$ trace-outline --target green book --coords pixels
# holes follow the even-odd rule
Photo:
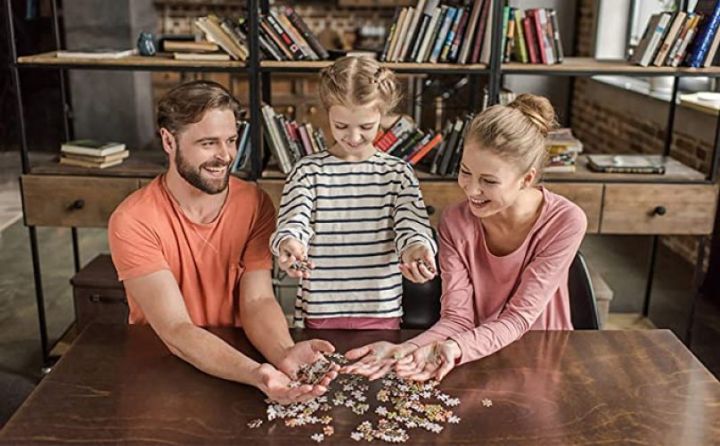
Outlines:
[[[528,63],[529,61],[525,42],[524,31],[522,20],[524,15],[523,11],[518,8],[515,12],[515,46],[516,56],[517,60],[523,63]]]

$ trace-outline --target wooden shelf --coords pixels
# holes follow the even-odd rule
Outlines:
[[[553,65],[533,64],[526,64],[515,62],[501,64],[501,69],[504,74],[551,74],[572,76],[573,75],[605,75],[609,74],[626,75],[659,76],[673,75],[694,76],[720,76],[720,67],[701,68],[701,69],[682,67],[644,67],[632,64],[625,60],[599,60],[591,58],[581,58],[571,57],[564,59],[562,63]]]
[[[414,73],[421,74],[444,73],[484,73],[488,72],[488,67],[484,64],[471,64],[467,65],[451,64],[415,63],[382,63],[382,65],[399,73]],[[269,72],[314,72],[331,65],[334,61],[261,61],[261,70]]]
[[[152,178],[166,171],[166,158],[164,154],[155,152],[132,152],[132,150],[130,155],[122,164],[104,169],[71,166],[60,164],[57,155],[48,157],[44,156],[39,160],[31,159],[31,174],[52,175],[88,176],[115,177]]]
[[[200,61],[176,60],[167,55],[160,54],[152,57],[136,56],[130,56],[119,58],[98,59],[94,58],[77,58],[57,57],[56,51],[28,56],[18,57],[18,67],[46,67],[69,68],[100,69],[174,71],[180,70],[185,71],[201,71],[246,70],[246,63],[237,61]]]
[[[683,164],[674,158],[666,157],[665,161],[666,169],[666,174],[634,174],[602,173],[594,172],[588,169],[586,156],[581,154],[578,158],[575,172],[551,173],[544,174],[541,182],[566,182],[589,183],[615,183],[619,182],[636,183],[644,183],[648,182],[657,183],[699,183],[705,181],[705,174]],[[453,183],[458,180],[453,177],[446,177],[435,175],[422,171],[416,170],[416,175],[421,182],[430,182]],[[266,180],[285,180],[285,175],[276,168],[272,167],[263,171],[261,179]],[[657,155],[648,156],[660,160],[663,156]]]

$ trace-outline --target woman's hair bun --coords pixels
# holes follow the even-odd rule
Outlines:
[[[530,120],[535,127],[545,136],[553,129],[557,127],[557,122],[555,112],[553,106],[547,98],[526,93],[523,93],[516,97],[508,106],[518,110],[524,114],[526,118]]]

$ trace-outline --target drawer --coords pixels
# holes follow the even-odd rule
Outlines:
[[[23,175],[21,181],[26,225],[46,226],[85,227],[104,227],[113,211],[126,197],[137,189],[139,184],[138,179],[128,178],[106,178],[73,176]]]
[[[603,188],[603,184],[567,183],[544,183],[543,185],[549,190],[555,193],[563,196],[579,206],[585,212],[587,219],[587,233],[598,233],[600,228],[600,220],[602,208]]]
[[[99,288],[84,288],[74,287],[74,303],[77,327],[81,330],[92,322],[96,322],[106,324],[127,324],[129,310],[125,294],[122,288],[117,289]]]
[[[717,188],[713,185],[669,185],[647,184],[607,184],[605,188],[600,232],[608,234],[674,234],[703,235],[712,233],[717,199]]]
[[[421,180],[420,185],[424,201],[426,205],[430,220],[432,226],[437,227],[439,224],[441,215],[445,208],[465,200],[466,198],[465,194],[456,182],[434,182]]]

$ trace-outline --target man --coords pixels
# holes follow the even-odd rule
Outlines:
[[[108,231],[112,258],[127,292],[130,311],[129,323],[149,323],[172,353],[208,374],[257,387],[272,399],[283,403],[309,399],[325,392],[335,373],[330,373],[319,385],[290,388],[288,382],[300,365],[315,361],[322,352],[334,351],[333,345],[317,339],[294,344],[289,335],[286,319],[274,296],[271,284],[269,238],[275,227],[275,212],[268,196],[254,185],[230,176],[230,166],[237,152],[237,128],[239,105],[227,90],[214,82],[196,81],[177,86],[158,103],[157,120],[163,148],[169,159],[169,170],[122,202],[111,216]],[[205,330],[202,326],[242,326],[248,338],[270,363],[260,364],[234,349],[218,337]]]

